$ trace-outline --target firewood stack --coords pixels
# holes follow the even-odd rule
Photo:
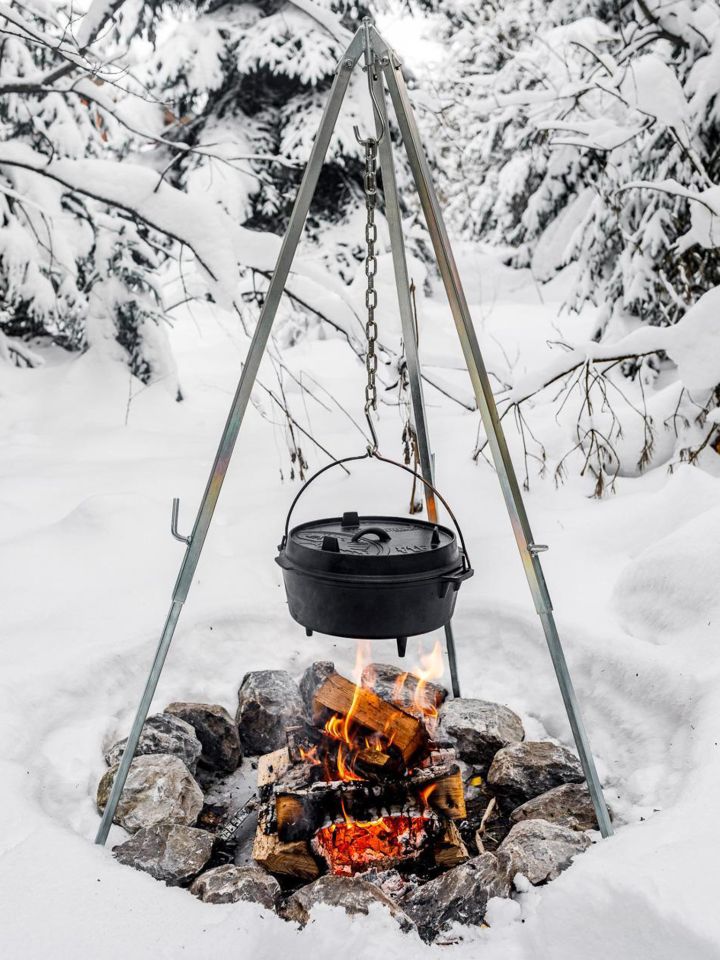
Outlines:
[[[365,681],[358,685],[335,673],[326,678],[315,692],[313,720],[287,729],[287,746],[259,758],[258,785],[261,805],[252,857],[277,876],[308,881],[325,872],[352,876],[370,868],[385,869],[406,864],[433,873],[465,861],[469,856],[454,822],[466,818],[463,783],[454,748],[432,738],[442,689],[415,681],[379,695]]]

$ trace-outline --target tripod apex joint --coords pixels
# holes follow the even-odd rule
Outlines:
[[[386,88],[389,94],[454,321],[532,597],[540,620],[602,836],[611,836],[613,830],[556,625],[538,554],[547,547],[535,543],[518,483],[438,199],[397,56],[372,25],[366,22],[358,29],[339,62],[241,374],[190,537],[184,537],[177,530],[179,499],[173,499],[171,534],[187,545],[173,592],[170,608],[96,837],[98,845],[106,841],[176,627],[193,579],[272,327],[353,70],[364,53],[381,68],[368,73],[378,134],[387,121]],[[399,312],[401,321],[422,477],[432,487],[434,471],[424,401],[391,139],[388,135],[379,141],[379,156]],[[452,626],[448,622],[445,630],[453,693],[460,694]],[[437,523],[437,507],[433,496],[426,496],[428,519]]]

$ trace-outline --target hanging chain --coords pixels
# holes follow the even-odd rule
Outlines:
[[[377,409],[377,393],[376,378],[378,363],[376,347],[378,329],[375,314],[377,303],[377,291],[375,287],[375,278],[377,271],[377,259],[375,249],[377,238],[377,226],[375,220],[375,212],[377,200],[377,157],[378,141],[374,138],[364,139],[365,155],[365,170],[364,183],[366,207],[366,217],[365,236],[366,246],[365,273],[367,281],[365,299],[367,318],[365,329],[367,344],[366,362],[367,382],[365,389],[365,415],[371,431],[374,449],[378,447],[377,437],[370,413]]]
[[[365,330],[367,344],[366,363],[367,379],[364,410],[373,443],[368,449],[371,454],[378,451],[378,440],[371,412],[377,411],[377,392],[376,379],[378,364],[376,346],[378,330],[375,315],[377,304],[377,292],[375,288],[375,278],[377,270],[375,247],[377,240],[377,227],[375,221],[375,212],[377,201],[377,162],[378,146],[386,133],[386,123],[375,95],[374,86],[378,79],[370,34],[371,21],[367,17],[363,21],[364,32],[365,62],[369,95],[372,103],[376,123],[377,137],[361,138],[358,126],[354,126],[354,135],[365,151],[365,164],[364,187],[366,207],[366,222],[365,235],[366,247],[365,270],[367,282],[365,300],[367,315]]]

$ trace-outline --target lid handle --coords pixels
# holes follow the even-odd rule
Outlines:
[[[363,537],[371,534],[377,536],[380,542],[387,542],[391,540],[391,536],[383,528],[376,526],[370,526],[360,530],[351,537],[351,542],[356,542]]]

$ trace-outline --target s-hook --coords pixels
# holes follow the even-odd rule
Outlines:
[[[372,49],[370,33],[371,19],[366,17],[363,21],[364,49],[365,65],[364,69],[367,75],[368,88],[373,110],[379,127],[379,132],[376,137],[361,138],[358,125],[352,126],[357,143],[366,148],[373,146],[375,150],[385,135],[386,125],[375,94],[374,81],[378,78],[374,75],[375,59]]]

